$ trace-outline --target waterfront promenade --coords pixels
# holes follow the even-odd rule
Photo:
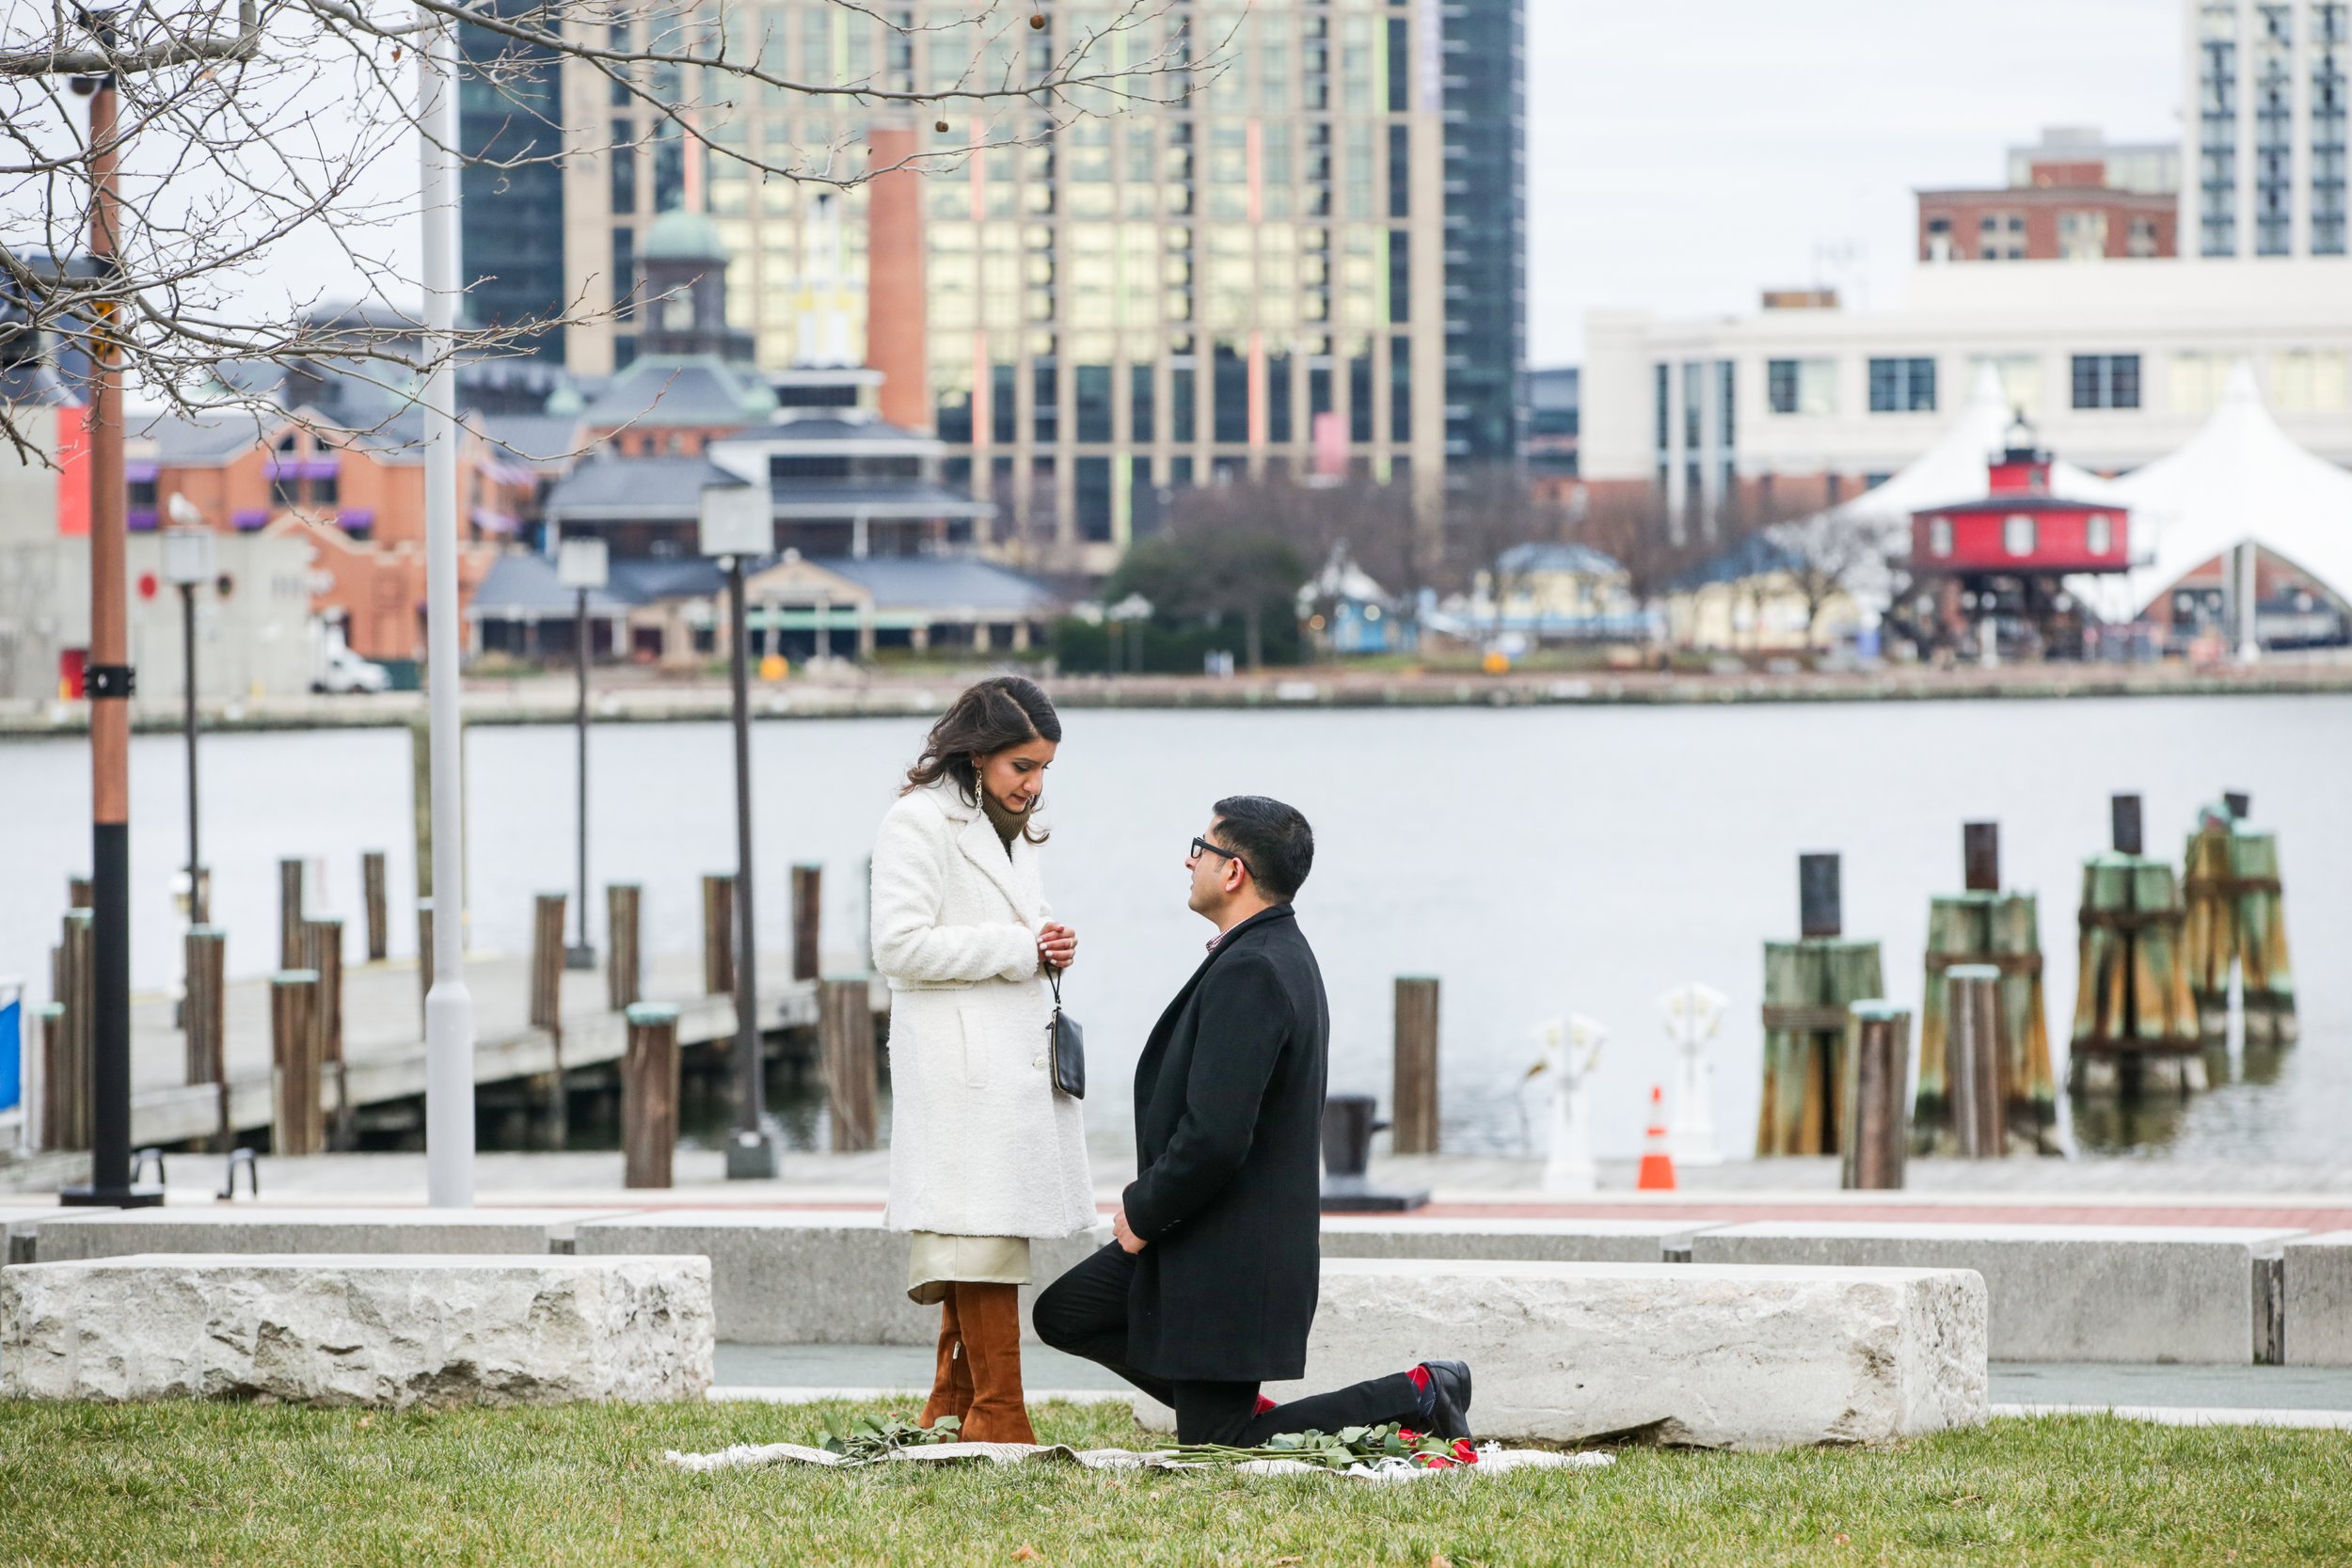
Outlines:
[[[1046,681],[1057,705],[1069,708],[1200,709],[1280,707],[1367,708],[1603,705],[1679,705],[2344,693],[2352,690],[2352,660],[2315,656],[2274,659],[2251,666],[2046,664],[1943,669],[1911,666],[1811,672],[1789,667],[1673,673],[1616,669],[1518,671],[1500,674],[1437,670],[1391,671],[1328,665],[1279,669],[1228,678],[1157,675],[1067,676]],[[754,685],[753,712],[761,719],[924,716],[941,712],[953,693],[989,667],[932,668],[911,673],[806,676]],[[424,698],[419,691],[367,695],[306,695],[204,704],[200,721],[208,732],[390,727],[423,722]],[[596,673],[591,713],[597,723],[715,721],[729,717],[729,696],[723,680],[672,680],[627,668]],[[475,724],[569,724],[575,721],[575,677],[559,673],[467,682],[466,721]],[[87,725],[87,703],[0,704],[0,738],[79,734]],[[134,714],[141,733],[177,733],[181,721],[177,693],[150,693]]]

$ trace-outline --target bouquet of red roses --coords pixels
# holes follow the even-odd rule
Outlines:
[[[1288,1459],[1344,1472],[1359,1466],[1382,1469],[1401,1464],[1415,1468],[1442,1469],[1478,1464],[1478,1452],[1468,1438],[1450,1440],[1395,1423],[1345,1428],[1334,1434],[1314,1431],[1279,1434],[1258,1448],[1241,1448],[1224,1445],[1182,1445],[1172,1451],[1180,1458],[1201,1463],[1241,1463],[1270,1459]]]

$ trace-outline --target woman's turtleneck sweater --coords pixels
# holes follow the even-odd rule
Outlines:
[[[977,791],[982,807],[1009,856],[1014,839],[1023,833],[1026,826],[1025,815],[1014,813],[1006,809],[992,794],[983,787]]]

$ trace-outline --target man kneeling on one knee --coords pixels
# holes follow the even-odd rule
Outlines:
[[[1459,1361],[1435,1361],[1279,1406],[1259,1395],[1262,1383],[1301,1378],[1318,1294],[1321,1119],[1326,1089],[1328,1012],[1318,966],[1291,903],[1312,865],[1312,832],[1296,809],[1259,796],[1218,800],[1207,830],[1188,848],[1189,907],[1217,927],[1206,957],[1154,1025],[1137,1066],[1134,1091],[1138,1171],[1113,1223],[1116,1239],[1052,1284],[1036,1301],[1034,1325],[1044,1343],[1100,1363],[1175,1411],[1179,1440],[1254,1447],[1281,1433],[1398,1421],[1446,1437],[1470,1436],[1470,1370]]]

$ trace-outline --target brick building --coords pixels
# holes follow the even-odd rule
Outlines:
[[[2104,165],[2089,161],[2035,161],[2026,185],[1989,189],[1937,189],[1917,191],[1917,260],[1923,262],[2171,258],[2177,255],[2177,200],[2172,194],[2124,190],[2106,185]]]

